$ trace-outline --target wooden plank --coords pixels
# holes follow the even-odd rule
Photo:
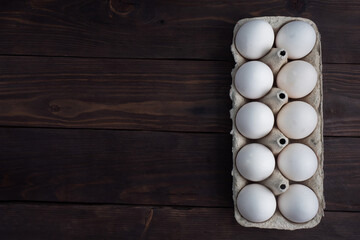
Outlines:
[[[100,57],[133,58],[156,58],[232,60],[229,48],[231,41],[233,27],[240,18],[271,15],[290,16],[299,16],[312,19],[318,26],[322,35],[322,40],[324,52],[324,61],[330,63],[359,63],[360,49],[359,45],[360,33],[359,17],[360,8],[359,1],[353,0],[340,1],[334,0],[298,1],[291,1],[275,0],[268,2],[257,0],[251,2],[227,0],[223,1],[203,0],[195,1],[189,0],[165,1],[167,0],[145,1],[130,0],[125,2],[117,0],[104,1],[100,0],[88,1],[79,0],[25,1],[19,0],[0,5],[0,54]]]
[[[172,239],[240,239],[292,239],[296,240],[311,239],[338,239],[357,240],[360,236],[358,225],[360,218],[360,213],[338,212],[326,212],[322,221],[317,227],[307,230],[300,230],[295,232],[241,227],[235,221],[232,209],[200,208],[177,209],[166,207],[98,206],[42,204],[0,204],[0,213],[0,235],[6,240],[19,239],[50,239],[54,240],[61,239],[84,239],[88,240],[95,239]]]
[[[0,200],[4,201],[21,200],[61,202],[114,203],[202,206],[219,206],[232,207],[232,178],[230,173],[232,168],[231,147],[231,136],[227,134],[206,134],[159,132],[58,129],[0,128]],[[360,194],[354,194],[360,191],[359,178],[360,165],[359,154],[360,138],[343,138],[327,137],[325,141],[325,198],[328,210],[360,211]]]
[[[1,213],[0,218],[0,234],[2,238],[8,240],[29,239],[46,240],[50,239],[54,240],[59,239],[97,240],[98,239],[113,239],[123,237],[122,239],[139,239],[141,232],[144,228],[144,221],[151,210],[150,208],[131,207],[121,206],[106,206],[58,205],[40,204],[42,205],[30,204],[0,204]]]
[[[231,63],[215,61],[164,61],[60,58],[36,57],[0,57],[0,126],[11,126],[89,128],[130,129],[200,132],[228,132],[232,129],[229,114],[231,103],[228,95],[231,81],[230,72],[233,66]],[[324,102],[325,136],[360,136],[360,84],[359,77],[360,71],[357,65],[327,64],[324,68]]]
[[[229,95],[231,81],[230,72],[233,64],[223,62],[124,60],[61,58],[25,57],[0,57],[0,125],[21,126],[95,128],[136,129],[145,129],[175,131],[224,131],[229,132],[231,128],[231,121],[229,117],[229,110],[231,106]]]
[[[360,134],[360,69],[358,65],[325,65],[324,68],[324,107],[323,105],[324,113],[324,119],[325,123],[324,130],[324,134],[330,136],[359,136]]]

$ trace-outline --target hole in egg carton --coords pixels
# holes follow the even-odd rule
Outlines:
[[[285,143],[287,142],[286,139],[282,138],[281,138],[280,137],[279,142],[281,145],[287,144]]]
[[[281,92],[279,93],[278,94],[278,98],[282,100],[286,99],[287,95],[285,92]]]
[[[279,55],[284,57],[286,55],[286,51],[285,50],[281,50],[280,52],[279,50]]]

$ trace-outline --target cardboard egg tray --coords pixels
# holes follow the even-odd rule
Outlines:
[[[321,50],[320,35],[316,26],[312,21],[303,18],[287,17],[258,17],[256,18],[249,18],[240,20],[236,25],[233,32],[234,34],[231,49],[236,64],[232,72],[232,83],[230,93],[233,105],[230,114],[233,124],[231,133],[233,137],[233,168],[232,172],[233,180],[233,194],[235,217],[239,224],[246,227],[251,227],[281,229],[291,230],[314,227],[319,223],[324,214],[325,202],[323,194],[323,162],[324,158],[323,143],[323,124],[322,97],[323,93],[322,88],[322,69]],[[237,32],[242,25],[247,22],[256,19],[261,19],[267,21],[273,28],[275,35],[282,26],[291,21],[298,20],[309,23],[315,30],[317,39],[314,47],[308,55],[301,59],[295,60],[303,60],[313,65],[318,73],[317,83],[313,91],[308,95],[295,101],[303,101],[308,103],[317,111],[318,117],[318,122],[316,128],[308,137],[298,140],[288,139],[277,129],[276,122],[271,132],[262,139],[254,140],[247,139],[240,134],[236,127],[236,114],[242,105],[251,101],[241,96],[235,87],[235,74],[238,68],[243,64],[248,61],[240,55],[235,46],[235,37]],[[259,223],[251,222],[242,217],[238,210],[236,202],[238,194],[242,188],[251,182],[241,176],[236,167],[236,156],[239,150],[245,145],[252,142],[257,142],[266,146],[272,151],[276,158],[278,154],[284,147],[290,143],[302,143],[310,147],[316,153],[318,160],[318,167],[316,173],[308,180],[301,182],[295,182],[307,186],[313,190],[319,201],[319,208],[315,217],[310,221],[303,223],[295,223],[288,220],[282,216],[277,206],[275,213],[269,220]],[[284,91],[276,87],[276,75],[282,66],[288,62],[287,54],[281,53],[281,49],[273,48],[267,55],[259,60],[265,63],[272,69],[274,76],[274,86],[267,95],[260,99],[254,100],[255,101],[263,102],[271,108],[275,116],[282,106],[294,99],[288,99],[287,95],[282,94]],[[276,196],[285,191],[280,188],[282,184],[286,186],[285,192],[293,182],[286,179],[282,176],[277,167],[275,167],[274,173],[267,179],[260,183],[271,189]]]

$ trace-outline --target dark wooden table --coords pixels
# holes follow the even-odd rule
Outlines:
[[[169,0],[142,1],[138,0],[0,0],[0,226],[0,239],[194,239],[360,239],[360,41],[360,2],[355,0],[340,1],[336,0],[251,1]],[[232,28],[240,18],[267,15],[301,16],[312,19],[318,26],[322,35],[324,86],[325,181],[326,213],[320,225],[313,229],[294,232],[245,228],[238,225],[233,217],[232,180],[230,173],[232,165],[229,111],[231,104],[228,94],[231,81],[230,72],[234,64],[230,51]]]

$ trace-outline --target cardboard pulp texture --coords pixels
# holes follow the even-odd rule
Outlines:
[[[311,228],[317,225],[324,215],[325,202],[323,194],[323,180],[324,176],[323,167],[324,156],[323,145],[323,124],[322,97],[323,93],[322,86],[322,71],[321,48],[320,35],[316,26],[312,21],[302,18],[273,16],[275,17],[260,17],[243,19],[237,22],[233,32],[233,42],[231,46],[231,50],[236,64],[231,74],[232,78],[232,83],[230,93],[230,97],[232,100],[232,108],[230,114],[233,124],[231,133],[233,137],[233,168],[232,172],[233,180],[233,195],[235,218],[240,225],[247,227],[253,227],[292,230],[306,228]],[[236,202],[237,196],[241,189],[251,182],[241,176],[236,167],[236,156],[239,150],[251,141],[241,135],[236,128],[235,116],[239,109],[249,100],[240,95],[236,89],[234,83],[235,74],[238,68],[243,64],[248,61],[240,55],[235,46],[234,42],[236,34],[240,27],[245,23],[256,19],[261,19],[267,21],[273,28],[275,36],[281,27],[289,22],[297,20],[303,21],[308,23],[315,29],[316,35],[316,42],[314,47],[308,55],[301,59],[313,65],[318,73],[317,83],[313,91],[308,95],[295,101],[303,101],[309,103],[316,111],[318,115],[318,121],[316,129],[306,138],[298,140],[288,139],[276,128],[276,122],[272,131],[265,137],[255,141],[265,145],[274,153],[275,157],[288,143],[302,143],[310,147],[316,153],[318,160],[318,167],[316,173],[308,180],[299,183],[307,186],[314,191],[319,201],[319,208],[315,217],[311,220],[305,223],[295,223],[288,220],[282,216],[278,208],[275,213],[269,220],[259,223],[250,222],[241,216],[238,210]],[[266,96],[256,101],[262,102],[268,105],[272,110],[276,117],[277,112],[289,101],[294,101],[289,99],[283,90],[276,88],[276,82],[275,85]],[[274,173],[267,179],[260,183],[271,189],[276,196],[286,191],[293,182],[286,179],[276,167]],[[259,60],[265,63],[272,69],[275,81],[278,72],[282,66],[288,62],[287,55],[280,51],[284,49],[273,48],[267,55]],[[280,188],[281,183],[286,185],[285,191]]]

